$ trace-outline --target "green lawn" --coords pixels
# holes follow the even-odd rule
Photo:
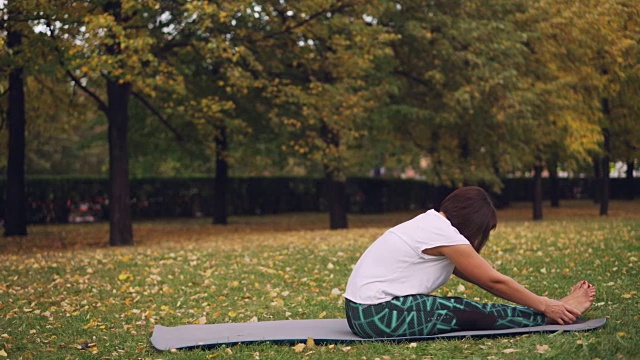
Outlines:
[[[326,231],[327,214],[295,214],[272,216],[232,218],[230,226],[211,226],[206,218],[135,223],[136,248],[107,248],[107,224],[33,226],[28,238],[0,239],[0,358],[15,359],[115,358],[126,359],[201,359],[218,358],[261,359],[449,359],[460,358],[495,359],[640,359],[640,296],[639,291],[640,225],[640,202],[612,202],[609,217],[597,217],[598,207],[589,201],[563,203],[563,209],[545,209],[545,221],[529,222],[530,206],[524,203],[499,212],[501,222],[483,254],[494,266],[536,292],[551,297],[562,297],[575,282],[586,278],[598,287],[597,303],[585,314],[585,318],[610,317],[606,327],[592,332],[531,335],[503,338],[450,340],[397,344],[381,343],[317,346],[298,352],[291,346],[265,344],[227,347],[206,351],[157,352],[148,342],[155,323],[170,326],[189,324],[343,317],[343,297],[334,293],[343,291],[351,268],[361,252],[387,228],[412,216],[417,212],[350,217],[352,230]],[[497,300],[476,287],[452,279],[439,293],[460,295],[484,301]]]

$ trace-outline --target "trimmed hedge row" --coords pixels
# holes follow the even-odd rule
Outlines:
[[[29,221],[33,223],[95,221],[108,218],[108,180],[92,178],[39,178],[27,180]],[[294,177],[230,178],[228,197],[228,211],[230,215],[254,215],[293,212],[326,211],[327,205],[324,194],[325,183],[323,179]],[[178,217],[211,216],[212,212],[213,190],[213,178],[155,178],[131,180],[132,214],[135,219]],[[367,178],[350,178],[347,182],[347,191],[349,198],[349,211],[353,213],[376,213],[412,209],[437,207],[442,200],[452,189],[414,180]],[[504,179],[504,188],[500,194],[493,194],[498,207],[508,206],[510,202],[532,201],[532,179]],[[596,183],[595,179],[582,178],[578,179],[559,179],[560,199],[591,198],[596,197]],[[624,179],[611,179],[611,199],[622,199],[628,196],[630,186],[635,196],[639,195],[640,179],[634,179],[632,183]],[[550,185],[549,179],[543,179],[544,198],[549,199]],[[4,213],[4,195],[0,201],[0,219]],[[5,194],[4,180],[0,180],[0,193]]]

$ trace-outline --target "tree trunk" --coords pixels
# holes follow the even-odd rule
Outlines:
[[[24,72],[22,66],[12,70],[9,75],[9,103],[7,113],[9,138],[8,143],[8,157],[6,181],[5,229],[4,236],[27,236],[27,223],[25,181],[25,129],[26,121],[24,83]],[[19,53],[22,40],[22,33],[9,29],[7,36],[7,47]],[[16,15],[11,13],[10,17]]]
[[[548,168],[549,174],[550,185],[550,189],[551,207],[556,208],[560,206],[560,194],[558,172],[558,162],[554,156],[549,162]]]
[[[543,201],[542,186],[542,177],[543,165],[534,165],[533,190],[533,220],[542,220],[543,216],[542,205]]]
[[[216,126],[215,149],[216,147],[216,173],[214,183],[213,223],[225,225],[228,223],[227,203],[228,175],[228,163],[226,159],[228,145],[225,125]]]
[[[120,83],[116,80],[107,80],[108,104],[107,114],[109,126],[108,130],[109,138],[109,168],[110,190],[109,202],[110,228],[110,246],[116,246],[133,245],[133,236],[131,214],[129,178],[128,127],[128,104],[131,92],[131,83]]]
[[[329,170],[330,171],[325,171],[326,181],[326,194],[329,207],[330,217],[330,229],[343,229],[348,228],[347,211],[347,205],[346,182],[343,180],[338,180],[333,172]]]
[[[626,198],[629,200],[633,200],[635,197],[634,176],[635,160],[628,160],[627,163],[626,175],[625,179],[626,185]]]
[[[594,203],[599,204],[601,201],[602,194],[601,193],[602,174],[601,163],[601,159],[598,157],[593,157],[594,182],[593,190],[593,194],[594,198],[593,199]]]
[[[326,181],[326,196],[328,203],[330,215],[330,229],[339,229],[348,228],[347,214],[348,200],[346,190],[346,181],[340,172],[330,166],[335,164],[324,164],[324,170]],[[340,145],[340,134],[330,127],[326,122],[321,123],[321,138],[328,148],[338,150]]]
[[[600,215],[603,216],[608,215],[608,209],[610,193],[610,159],[609,157],[611,152],[610,135],[609,129],[605,127],[602,129],[603,137],[603,155],[601,159],[601,188]],[[608,121],[610,118],[610,107],[608,98],[602,98],[602,111]]]
[[[610,147],[610,140],[609,129],[603,129],[604,141],[604,154],[601,160],[601,169],[600,192],[601,196],[600,203],[600,215],[603,216],[608,215],[608,209],[610,193],[610,175],[609,166],[610,161],[609,157]]]

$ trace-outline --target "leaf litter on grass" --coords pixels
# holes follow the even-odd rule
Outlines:
[[[337,231],[314,229],[271,231],[243,229],[231,231],[188,221],[180,227],[174,223],[155,223],[152,240],[142,232],[139,246],[127,248],[80,246],[50,251],[19,248],[0,254],[0,349],[14,358],[38,354],[37,358],[81,357],[95,354],[104,358],[133,358],[156,357],[147,340],[155,324],[167,325],[343,317],[343,293],[350,270],[364,250],[386,227],[360,228]],[[475,340],[417,343],[413,348],[387,344],[356,344],[338,347],[331,357],[402,358],[414,355],[441,358],[458,353],[461,343],[480,358],[507,356],[506,350],[515,349],[518,359],[549,353],[560,358],[577,350],[591,357],[606,358],[605,354],[613,352],[629,358],[640,351],[639,346],[627,340],[637,337],[639,299],[637,295],[639,218],[619,217],[587,219],[572,218],[536,223],[513,220],[501,223],[484,251],[484,256],[498,269],[522,282],[534,291],[550,297],[561,297],[579,280],[586,279],[598,285],[597,304],[585,315],[589,318],[610,316],[609,324],[595,336],[584,332],[579,339],[570,334],[553,337],[542,335],[521,337],[504,344]],[[473,285],[452,278],[437,294],[467,296],[480,301],[499,301]],[[233,357],[259,352],[264,357],[299,358],[293,351],[269,344],[234,348]],[[320,358],[336,348],[316,346],[313,353],[302,352],[298,355]],[[50,242],[57,227],[33,230],[34,242],[42,233]],[[102,228],[94,224],[74,226],[86,235]],[[183,352],[165,354],[172,358],[189,358]],[[66,237],[72,236],[68,226],[60,226]],[[391,215],[407,219],[412,213]],[[164,237],[160,235],[164,226],[169,229]]]

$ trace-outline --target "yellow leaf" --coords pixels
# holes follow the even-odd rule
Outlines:
[[[315,345],[314,339],[310,337],[307,339],[306,346],[309,348],[313,348]]]
[[[502,351],[502,352],[507,354],[512,353],[519,351],[519,350],[514,349],[510,348],[508,349],[506,349]]]
[[[550,350],[550,349],[548,345],[536,345],[536,352],[540,353],[544,353]]]
[[[298,353],[302,352],[306,346],[305,344],[301,343],[299,343],[293,347],[294,351]]]
[[[320,319],[324,318],[324,317],[328,314],[324,311],[322,312],[318,315],[319,320]]]
[[[133,275],[125,271],[122,271],[118,276],[118,280],[122,281],[129,280],[133,280]]]
[[[5,351],[4,349],[0,349],[0,356],[5,357],[9,356],[8,355]]]

